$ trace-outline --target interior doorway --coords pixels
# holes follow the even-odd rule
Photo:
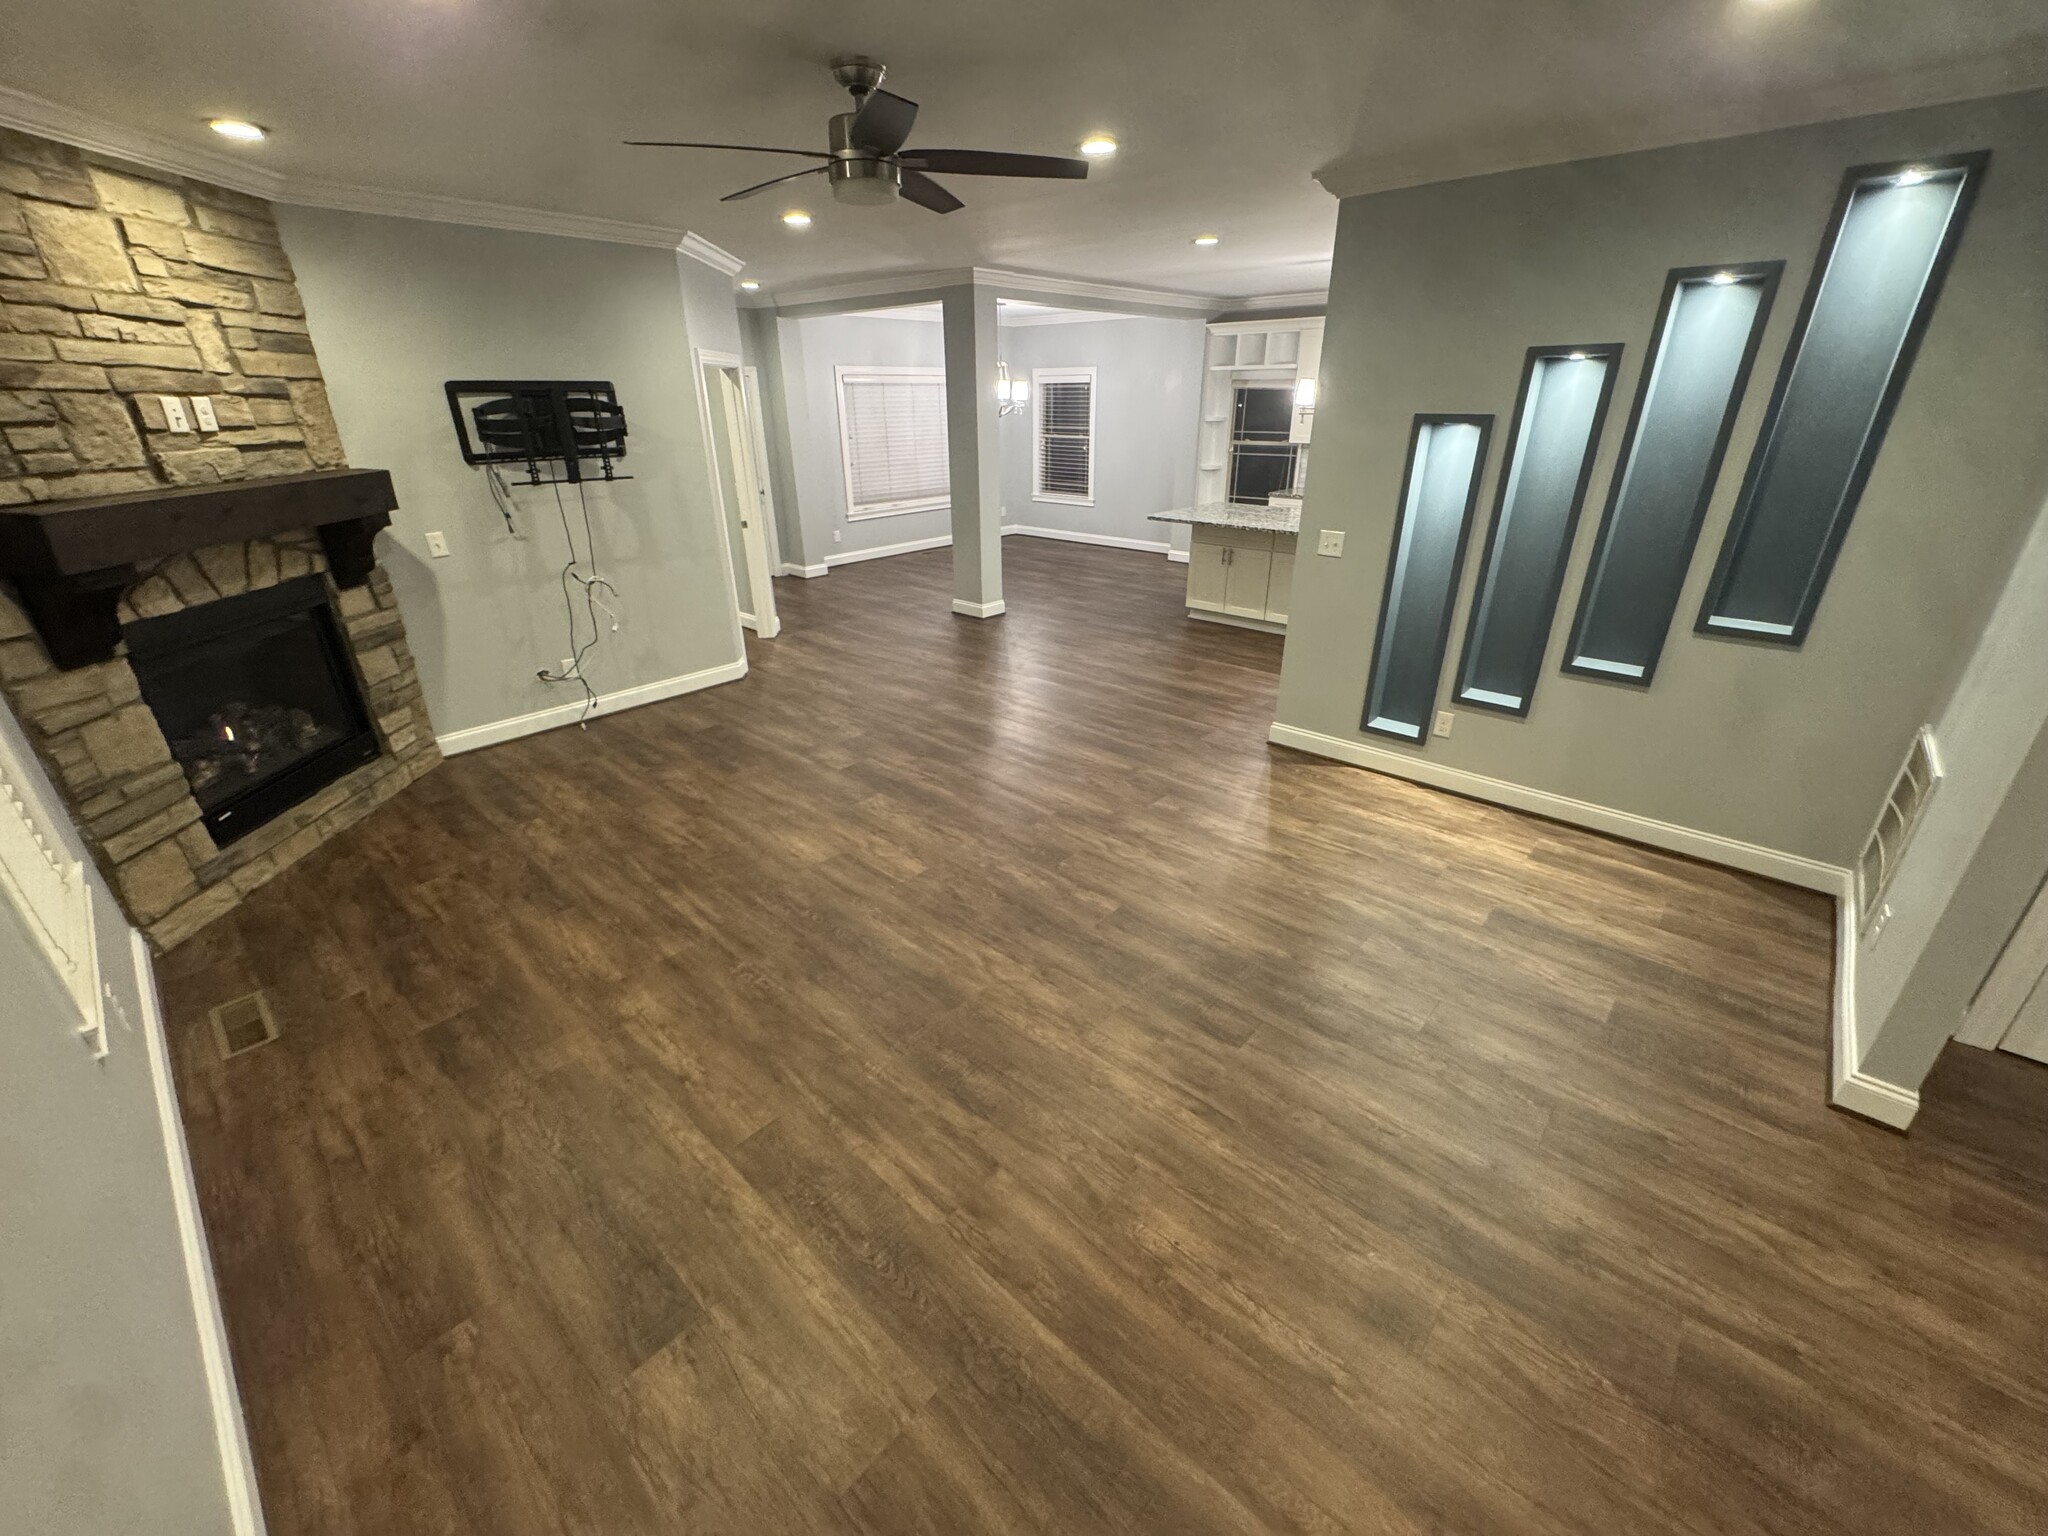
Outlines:
[[[2044,882],[1971,1004],[1956,1038],[1968,1044],[2005,1050],[2048,1064],[2048,882]]]
[[[764,463],[765,447],[757,375],[735,355],[696,351],[700,406],[712,471],[712,482],[726,530],[736,600],[742,624],[765,640],[780,632],[772,579],[778,565],[772,502]]]

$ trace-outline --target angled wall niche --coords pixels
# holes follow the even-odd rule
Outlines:
[[[1619,343],[1530,348],[1527,354],[1462,652],[1457,696],[1460,702],[1524,717],[1530,708],[1622,349]]]
[[[1655,672],[1784,264],[1775,262],[1679,269],[1668,274],[1653,327],[1651,349],[1641,375],[1562,665],[1567,673],[1647,685]]]
[[[1933,160],[1853,168],[1846,174],[1749,469],[1695,628],[1700,632],[1794,646],[1803,643],[1924,332],[1989,157],[1987,151]]]
[[[1452,607],[1493,420],[1491,415],[1418,415],[1414,419],[1374,645],[1362,729],[1418,744],[1425,739],[1435,702],[1448,638]]]

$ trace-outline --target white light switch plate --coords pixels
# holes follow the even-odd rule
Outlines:
[[[1449,737],[1452,733],[1455,717],[1453,711],[1443,710],[1436,713],[1434,723],[1433,735],[1437,737]]]
[[[433,558],[445,558],[451,553],[444,533],[436,531],[426,533],[425,540],[428,552]]]
[[[200,432],[208,433],[220,431],[211,397],[202,396],[191,397],[190,403],[193,417]]]
[[[1345,536],[1344,531],[1325,529],[1319,532],[1317,554],[1321,556],[1342,557]]]
[[[158,399],[167,422],[167,430],[173,433],[189,433],[192,429],[183,397],[172,395],[159,395]]]

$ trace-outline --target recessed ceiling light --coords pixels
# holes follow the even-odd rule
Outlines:
[[[267,137],[267,130],[251,122],[229,118],[210,119],[208,126],[218,134],[238,141],[249,142],[261,141]]]
[[[1198,247],[1213,247],[1219,244],[1220,237],[1213,234],[1202,234],[1193,237],[1192,244]]]
[[[1931,173],[1923,168],[1910,168],[1895,176],[1895,184],[1902,187],[1908,187],[1924,183],[1930,179]]]
[[[782,221],[788,226],[794,228],[801,228],[808,227],[812,222],[812,217],[806,212],[799,210],[789,210],[782,215]]]
[[[1118,144],[1114,138],[1106,134],[1095,134],[1085,139],[1078,145],[1078,154],[1090,158],[1104,158],[1112,156],[1117,152]]]
[[[755,280],[742,280],[738,285],[743,291],[757,291],[761,286],[759,282]]]

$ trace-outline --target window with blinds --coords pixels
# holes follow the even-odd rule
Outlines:
[[[1032,375],[1037,414],[1036,421],[1034,500],[1093,505],[1092,483],[1095,369],[1036,369]]]
[[[944,508],[950,504],[950,492],[944,371],[940,369],[885,368],[842,365],[835,369],[840,405],[842,457],[849,519],[856,519]]]

